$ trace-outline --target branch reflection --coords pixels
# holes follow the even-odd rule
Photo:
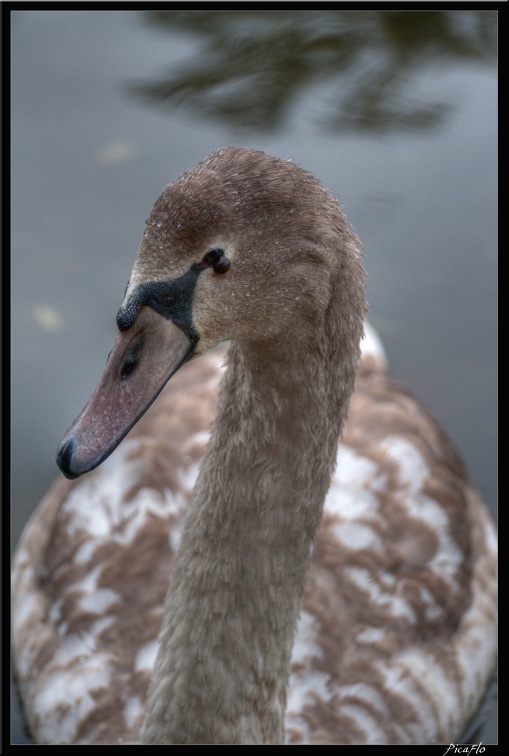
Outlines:
[[[415,12],[401,11],[248,11],[148,11],[143,15],[150,24],[173,31],[178,30],[194,35],[201,43],[199,55],[157,80],[132,84],[129,90],[153,103],[168,106],[184,105],[198,113],[235,127],[268,131],[281,127],[292,111],[303,104],[304,96],[314,95],[313,108],[319,121],[330,128],[378,131],[437,127],[455,104],[434,99],[429,83],[423,88],[421,74],[435,72],[440,75],[445,65],[469,62],[478,65],[495,65],[496,59],[497,15],[489,10]]]

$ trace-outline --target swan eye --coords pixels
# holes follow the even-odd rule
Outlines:
[[[226,257],[222,257],[213,267],[215,272],[219,274],[221,274],[225,273],[229,270],[230,266],[230,262]]]
[[[226,273],[230,267],[230,261],[226,258],[223,249],[217,248],[209,251],[203,258],[202,265],[213,267],[215,273],[222,274]]]

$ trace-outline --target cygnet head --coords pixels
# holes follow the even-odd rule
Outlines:
[[[92,398],[65,435],[57,454],[57,462],[65,476],[73,478],[96,467],[113,451],[181,365],[223,341],[232,340],[267,348],[305,350],[309,343],[332,338],[324,330],[332,308],[336,314],[336,334],[341,341],[341,331],[353,331],[353,342],[360,340],[364,310],[364,277],[358,241],[333,196],[310,174],[294,164],[256,151],[233,147],[215,152],[165,188],[151,211],[117,320],[119,333],[102,378]]]

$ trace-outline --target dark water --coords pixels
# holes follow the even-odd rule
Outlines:
[[[115,335],[115,318],[149,209],[164,185],[216,148],[233,144],[262,149],[305,166],[337,195],[363,242],[368,273],[371,319],[382,335],[394,374],[410,386],[438,418],[462,451],[472,476],[495,515],[497,490],[497,90],[495,14],[484,11],[428,12],[151,12],[56,10],[12,13],[12,537],[15,544],[24,524],[57,472],[53,455],[59,439],[95,387]],[[14,701],[11,742],[27,742]],[[481,738],[485,744],[497,742],[495,709]]]

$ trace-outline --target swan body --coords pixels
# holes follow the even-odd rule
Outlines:
[[[60,744],[147,743],[455,743],[477,709],[494,671],[496,648],[496,538],[493,524],[450,441],[417,401],[388,374],[382,347],[365,321],[364,278],[357,240],[334,198],[302,169],[258,152],[229,147],[215,153],[165,189],[153,208],[118,318],[119,335],[98,388],[61,443],[57,460],[68,478],[57,480],[37,509],[22,536],[13,561],[13,653],[18,682],[30,730],[38,743]]]

